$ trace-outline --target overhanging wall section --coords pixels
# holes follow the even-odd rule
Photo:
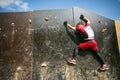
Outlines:
[[[119,70],[120,65],[119,67],[118,65],[120,60],[118,48],[117,39],[115,25],[114,21],[99,15],[95,14],[91,12],[89,12],[83,9],[81,9],[77,7],[75,7],[74,10],[74,21],[76,25],[80,20],[79,19],[80,14],[85,14],[83,15],[90,19],[91,23],[91,28],[92,26],[95,32],[95,38],[98,43],[99,49],[99,54],[101,54],[105,60],[110,66],[110,70],[107,72],[111,75],[108,75],[109,79],[115,80],[114,79],[114,78],[112,77],[117,76],[115,77],[119,79],[120,78],[119,73],[120,75]],[[94,63],[94,66],[88,68],[88,69],[90,68],[94,68],[99,65],[96,63]],[[81,64],[81,60],[79,60],[80,66]],[[94,60],[90,60],[92,64],[93,61]],[[89,62],[86,66],[90,65],[90,64]],[[84,59],[84,60],[86,63],[88,62]]]
[[[52,10],[34,11],[33,14],[33,28],[33,55],[33,75],[32,73],[33,79],[49,79],[53,80],[60,79],[79,79],[83,80],[87,79],[92,80],[103,79],[103,78],[107,80],[112,79],[114,80],[119,78],[119,68],[118,64],[119,62],[118,49],[115,27],[114,21],[98,15],[76,7],[72,8],[74,9],[64,10]],[[67,22],[74,26],[79,22],[79,15],[82,14],[83,14],[91,20],[91,25],[95,31],[95,37],[99,47],[100,51],[100,53],[108,64],[110,64],[110,70],[109,70],[106,72],[100,73],[96,70],[98,69],[100,65],[98,61],[90,54],[88,53],[92,53],[90,51],[80,52],[87,55],[84,56],[77,56],[77,59],[78,63],[76,66],[72,66],[68,64],[67,63],[68,58],[71,57],[73,50],[74,47],[77,46],[78,43],[81,42],[80,38],[73,32],[66,28],[65,27],[63,24],[64,21],[69,21]],[[46,16],[48,19],[48,21],[45,21]]]

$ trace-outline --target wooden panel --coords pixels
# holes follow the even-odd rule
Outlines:
[[[118,20],[115,21],[116,29],[116,33],[118,42],[119,52],[120,54],[120,21]]]

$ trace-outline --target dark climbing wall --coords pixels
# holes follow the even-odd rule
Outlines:
[[[34,28],[33,35],[33,80],[40,80],[44,79],[55,80],[74,80],[72,79],[81,80],[101,80],[104,78],[107,80],[111,79],[112,80],[118,80],[119,76],[119,67],[117,63],[119,62],[118,51],[118,47],[116,37],[115,26],[114,21],[98,15],[84,10],[79,8],[76,8],[75,6],[75,8],[67,10],[60,10],[40,11],[34,11],[33,14],[33,23]],[[91,22],[91,26],[94,28],[95,32],[95,36],[98,43],[99,49],[100,50],[99,52],[103,57],[108,64],[110,64],[110,70],[107,72],[99,73],[97,70],[99,67],[100,66],[93,56],[90,54],[88,54],[92,52],[86,51],[82,53],[84,54],[88,53],[87,54],[86,56],[77,56],[77,58],[78,64],[75,66],[68,65],[66,61],[71,55],[73,51],[73,49],[78,43],[78,41],[76,41],[72,38],[75,37],[74,33],[66,28],[65,27],[63,24],[64,21],[68,21],[71,25],[75,26],[79,21],[79,16],[80,14],[84,14],[86,17],[90,18]],[[46,16],[48,19],[48,21],[45,21]],[[46,64],[44,67],[43,64]]]
[[[33,37],[33,80],[42,80],[46,79],[51,80],[74,80],[72,79],[79,80],[119,80],[119,65],[118,67],[119,59],[119,55],[117,42],[114,21],[98,15],[76,7],[72,8],[74,9],[64,10],[56,10],[38,11],[34,11],[33,14],[33,27],[34,25]],[[77,56],[77,60],[78,64],[74,66],[67,64],[67,59],[72,56],[73,49],[78,43],[78,37],[71,31],[66,28],[63,24],[64,21],[68,21],[71,25],[75,26],[79,21],[79,14],[83,14],[91,20],[91,25],[95,31],[95,36],[97,43],[98,41],[99,51],[100,53],[108,64],[109,64],[111,69],[106,72],[98,72],[97,70],[100,66],[99,62],[93,57],[89,51],[81,52],[83,54],[87,54],[84,56]],[[48,21],[45,21],[46,16],[48,19]]]
[[[17,72],[19,74],[21,73],[17,70],[18,66],[22,68],[22,80],[120,80],[120,63],[119,65],[120,60],[119,55],[116,34],[114,21],[104,17],[88,11],[75,7],[71,9],[55,10],[44,10],[29,12],[7,13],[0,13],[0,80],[18,80],[14,78]],[[67,63],[67,60],[71,57],[73,50],[81,40],[74,32],[66,28],[63,24],[64,21],[69,21],[67,22],[74,26],[79,22],[79,14],[83,14],[91,20],[91,25],[93,28],[95,32],[95,38],[98,43],[99,49],[100,54],[104,57],[105,61],[110,65],[110,69],[109,70],[105,72],[100,72],[96,70],[100,67],[100,66],[99,62],[93,57],[91,51],[86,51],[80,53],[84,55],[85,56],[78,55],[77,58],[77,65],[74,66]],[[30,25],[31,21],[32,19],[32,25],[31,23]]]
[[[31,33],[32,27],[31,29],[31,24],[29,24],[29,19],[31,19],[31,13],[25,13],[20,12],[18,13],[0,13],[0,80],[15,80],[15,75],[17,67],[21,67],[23,71],[22,74],[22,80],[29,80],[33,79],[31,77],[31,71],[32,65],[31,67],[32,59],[32,40],[31,42],[32,38]]]

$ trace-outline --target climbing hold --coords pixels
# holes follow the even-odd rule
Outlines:
[[[11,25],[13,28],[15,25],[15,23],[12,22]]]
[[[44,21],[48,21],[48,17],[43,18],[46,20]]]
[[[47,64],[46,63],[42,63],[41,66],[42,67],[47,67]]]
[[[22,69],[21,67],[20,67],[18,67],[16,71],[18,72],[23,70]]]
[[[29,18],[29,24],[33,23],[32,22],[31,18],[30,20]]]
[[[108,29],[105,28],[101,30],[103,31],[101,32],[104,32]]]
[[[101,23],[101,21],[98,21],[98,23]]]
[[[15,80],[22,80],[22,73],[23,69],[19,66],[16,70],[15,75]]]

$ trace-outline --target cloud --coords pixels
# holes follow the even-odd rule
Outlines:
[[[18,9],[22,11],[26,11],[30,8],[29,7],[27,2],[23,2],[22,0],[0,0],[0,6],[1,8],[10,10],[14,11]]]

